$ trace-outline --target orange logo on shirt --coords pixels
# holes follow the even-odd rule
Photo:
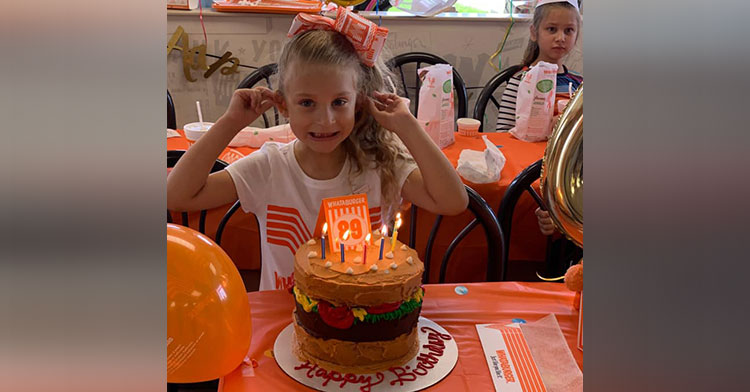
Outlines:
[[[293,255],[301,245],[309,240],[313,235],[304,222],[298,210],[290,207],[285,207],[274,205],[267,205],[267,220],[266,225],[267,243],[287,247]],[[372,228],[379,229],[382,224],[381,211],[381,207],[368,208],[371,229]],[[316,237],[320,237],[320,233],[317,233]]]
[[[294,283],[293,273],[289,276],[287,277],[279,276],[276,271],[274,271],[275,279],[275,289],[284,289],[284,290],[288,289],[292,287]]]
[[[272,205],[267,205],[267,220],[266,224],[267,240],[268,243],[288,247],[292,254],[295,254],[297,249],[305,242],[313,237],[297,209]]]

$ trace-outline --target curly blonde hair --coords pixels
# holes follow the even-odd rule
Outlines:
[[[364,102],[375,91],[386,93],[386,79],[390,77],[391,83],[398,80],[382,61],[385,53],[381,54],[373,67],[369,67],[361,63],[353,46],[343,35],[335,31],[319,30],[312,30],[296,36],[284,46],[278,64],[279,89],[283,96],[285,79],[290,65],[294,62],[312,63],[348,67],[356,67],[357,73],[358,102],[354,128],[351,134],[342,144],[351,162],[350,178],[362,173],[365,168],[374,163],[379,172],[381,181],[382,205],[386,207],[382,214],[384,221],[390,221],[397,210],[401,199],[396,178],[396,168],[399,160],[414,163],[413,159],[399,138],[393,133],[383,128],[364,108]]]

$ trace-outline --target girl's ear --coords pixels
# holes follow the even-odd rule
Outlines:
[[[530,33],[530,37],[531,41],[536,42],[537,42],[537,33],[534,27],[533,23],[529,25]]]
[[[286,102],[283,96],[280,91],[277,90],[274,94],[274,102],[282,115],[288,118],[288,108],[286,104]]]

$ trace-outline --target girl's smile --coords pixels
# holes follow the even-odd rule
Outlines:
[[[329,140],[334,139],[341,133],[337,131],[336,132],[328,133],[323,133],[309,132],[308,134],[310,135],[311,139],[313,139],[317,141],[327,141]]]

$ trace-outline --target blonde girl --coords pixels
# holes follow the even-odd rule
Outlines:
[[[230,203],[239,198],[243,211],[255,213],[260,223],[262,251],[261,290],[290,288],[293,282],[293,258],[297,248],[312,236],[322,198],[361,193],[367,193],[371,223],[377,227],[392,220],[402,198],[436,214],[455,215],[465,210],[468,200],[464,187],[451,164],[409,111],[406,101],[394,94],[386,93],[388,71],[379,57],[372,58],[372,51],[357,50],[352,36],[330,29],[335,23],[322,16],[297,16],[290,34],[294,37],[285,45],[279,60],[279,90],[275,91],[260,87],[235,91],[227,110],[211,129],[192,146],[172,170],[167,183],[168,208],[176,211],[206,209]],[[256,152],[231,164],[226,170],[209,174],[212,164],[236,134],[274,105],[288,119],[296,140],[287,144],[267,142]],[[308,24],[306,30],[298,31],[294,26],[300,21]],[[340,11],[337,19],[353,17],[346,11]]]

